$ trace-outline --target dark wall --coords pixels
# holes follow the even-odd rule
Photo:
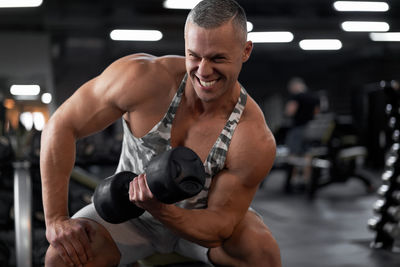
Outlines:
[[[240,80],[252,96],[260,105],[269,97],[277,94],[283,97],[287,97],[286,84],[292,76],[299,76],[303,77],[311,90],[326,92],[332,110],[341,113],[347,113],[351,111],[351,101],[352,91],[361,88],[365,85],[383,80],[400,79],[400,51],[391,50],[387,49],[387,45],[383,45],[365,55],[361,50],[356,57],[353,50],[318,52],[295,51],[266,48],[256,43],[251,57],[243,66]],[[57,104],[61,103],[86,81],[101,73],[104,68],[118,58],[131,53],[145,52],[157,55],[172,54],[183,54],[183,44],[181,50],[174,50],[151,48],[139,50],[133,45],[118,53],[112,53],[113,45],[106,44],[95,49],[91,47],[83,48],[61,48],[63,55],[54,58],[56,96]]]

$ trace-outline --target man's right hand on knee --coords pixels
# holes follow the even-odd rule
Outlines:
[[[86,220],[65,218],[55,220],[47,225],[46,236],[51,246],[57,251],[59,255],[66,264],[70,266],[81,266],[94,258],[90,243],[92,242],[92,238],[95,232],[91,225]]]

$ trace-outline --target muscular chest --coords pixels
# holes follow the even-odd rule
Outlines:
[[[212,147],[216,141],[220,134],[226,122],[223,118],[205,118],[189,116],[178,112],[176,116],[172,126],[171,137],[171,144],[173,147],[178,146],[185,146],[190,148],[196,152],[204,162],[208,155]]]

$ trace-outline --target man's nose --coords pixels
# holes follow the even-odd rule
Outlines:
[[[199,64],[197,72],[200,76],[205,77],[206,77],[212,74],[213,70],[212,65],[210,61],[206,59],[202,59],[200,63]]]

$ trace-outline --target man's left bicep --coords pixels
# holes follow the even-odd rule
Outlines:
[[[208,209],[215,211],[223,217],[226,218],[231,217],[230,220],[234,223],[239,221],[244,215],[249,207],[252,200],[257,189],[257,186],[250,187],[244,183],[243,178],[233,172],[227,171],[226,170],[216,176],[213,180],[212,187],[211,185],[208,201]]]

